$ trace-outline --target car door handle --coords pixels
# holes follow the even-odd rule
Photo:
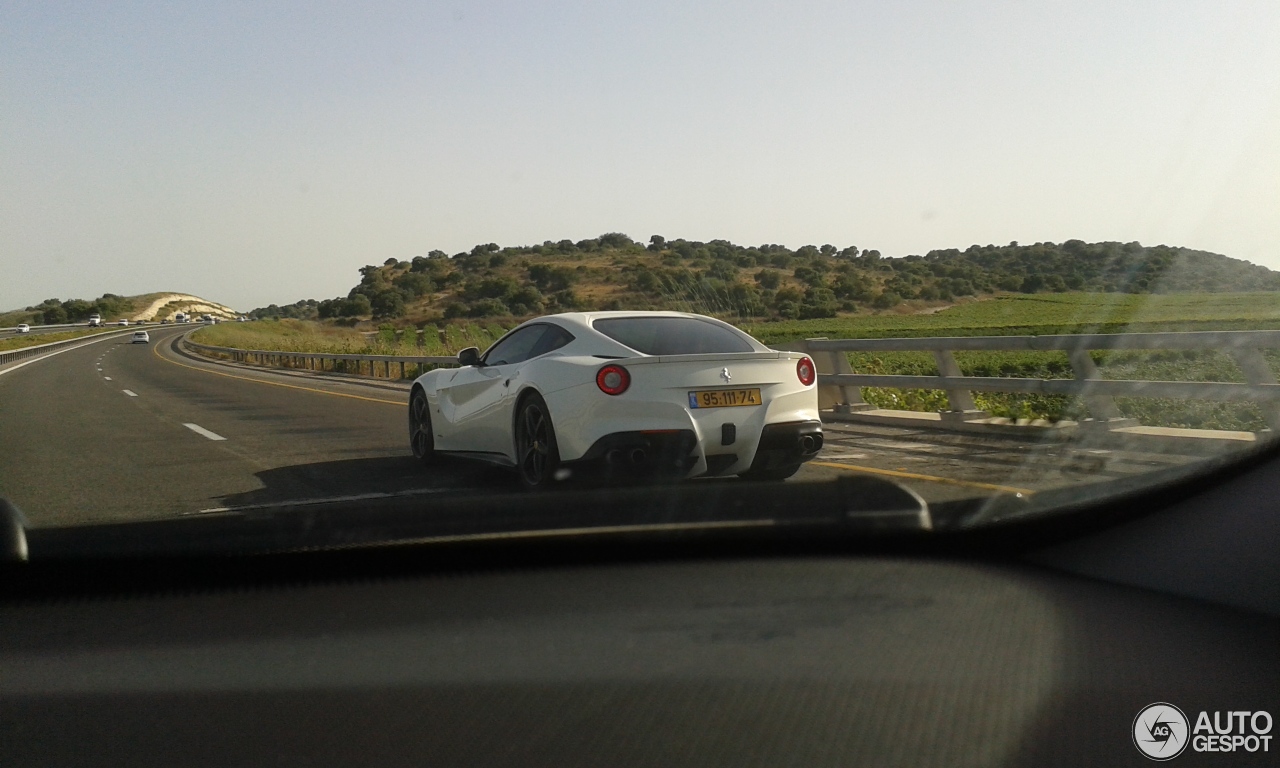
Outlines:
[[[510,379],[506,379],[503,384],[504,387],[507,387],[509,385],[510,381]]]

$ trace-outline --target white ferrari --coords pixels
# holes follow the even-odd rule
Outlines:
[[[474,458],[515,469],[525,487],[541,488],[591,469],[618,474],[680,478],[736,474],[750,479],[782,480],[819,452],[823,441],[812,360],[801,353],[773,351],[733,326],[710,317],[672,312],[594,312],[551,315],[528,321],[507,333],[482,354],[474,346],[458,353],[459,367],[429,371],[413,381],[409,407],[410,441],[413,455],[426,464],[441,454]]]

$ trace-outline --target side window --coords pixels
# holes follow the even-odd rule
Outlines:
[[[571,342],[574,338],[570,333],[555,325],[547,325],[545,334],[541,337],[529,356],[530,359],[551,352],[564,346]]]
[[[547,330],[547,325],[539,324],[523,328],[504,338],[487,351],[484,357],[485,364],[491,366],[523,362],[532,356],[533,350]]]

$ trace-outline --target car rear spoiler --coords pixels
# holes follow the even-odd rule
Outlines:
[[[624,358],[619,361],[629,366],[640,364],[713,362],[758,360],[797,359],[806,356],[802,353],[779,351],[760,351],[762,352],[720,353],[677,355],[643,356],[632,358]]]

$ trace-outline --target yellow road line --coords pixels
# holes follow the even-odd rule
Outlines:
[[[951,485],[1027,495],[1034,494],[1035,490],[1015,487],[920,474],[902,471],[882,469],[841,463],[817,461],[810,461],[811,465],[820,466],[908,479],[912,479]]]
[[[306,391],[321,394],[403,407],[407,406],[405,402],[387,400],[331,391],[279,382],[266,381],[261,379],[224,373],[186,364],[165,357],[159,354],[160,342],[153,349],[153,354],[160,359],[175,365],[204,373],[261,384]],[[175,337],[167,337],[167,341]]]

